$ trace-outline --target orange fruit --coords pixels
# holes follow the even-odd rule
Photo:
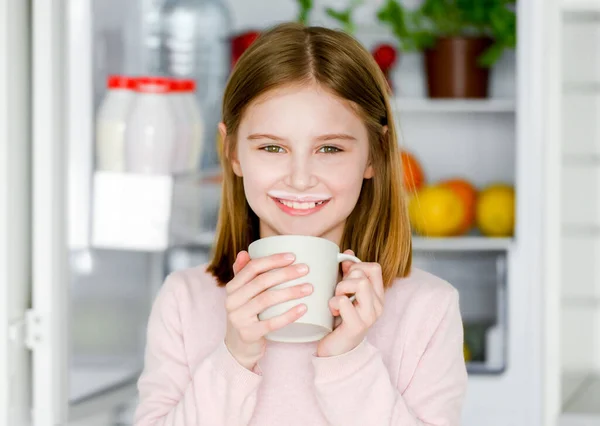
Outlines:
[[[451,179],[440,182],[441,186],[451,189],[455,194],[459,196],[464,205],[465,211],[463,222],[456,235],[462,235],[468,232],[474,225],[476,212],[477,190],[469,181],[459,178]]]
[[[416,233],[430,237],[442,237],[455,235],[462,225],[464,220],[465,210],[463,203],[458,195],[451,189],[437,185],[425,187],[413,194],[409,201],[409,216],[411,224]]]
[[[411,192],[411,193],[423,187],[425,183],[425,176],[422,168],[419,162],[414,155],[406,151],[401,151],[400,156],[402,164],[403,176],[403,185],[406,191]]]
[[[514,232],[515,212],[515,195],[513,186],[505,184],[495,184],[489,186],[481,191],[478,198],[476,209],[476,218],[477,224],[482,234],[492,237],[507,237],[512,236]]]

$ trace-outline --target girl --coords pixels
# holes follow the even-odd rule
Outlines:
[[[467,382],[463,350],[463,335],[457,291],[445,281],[411,267],[411,235],[402,191],[399,153],[386,80],[367,50],[345,33],[322,28],[283,24],[263,34],[238,61],[225,90],[220,131],[224,140],[222,166],[225,174],[215,253],[210,264],[170,274],[157,297],[149,320],[145,367],[138,384],[140,397],[135,424],[139,426],[320,425],[369,426],[458,425]],[[267,342],[263,336],[300,318],[307,309],[302,303],[281,316],[260,322],[257,315],[271,305],[302,298],[313,291],[310,283],[270,292],[263,290],[307,274],[307,265],[293,265],[294,255],[285,253],[251,261],[245,250],[254,239],[281,234],[300,234],[327,238],[366,262],[342,265],[342,276],[329,307],[337,318],[335,330],[317,343],[293,344]],[[347,294],[356,294],[356,300],[350,303]]]

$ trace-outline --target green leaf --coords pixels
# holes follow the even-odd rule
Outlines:
[[[504,50],[504,46],[499,43],[495,43],[487,49],[478,59],[479,66],[488,67],[488,68],[492,66],[500,59],[502,55]]]
[[[298,21],[303,24],[306,25],[308,24],[308,16],[313,7],[313,0],[297,0],[299,7]]]
[[[326,14],[340,23],[345,31],[352,34],[354,31],[354,26],[351,20],[351,11],[349,10],[341,11],[337,11],[329,7],[326,10]]]
[[[423,0],[421,6],[409,11],[397,0],[387,0],[378,11],[377,16],[381,23],[389,27],[403,50],[421,50],[430,46],[434,43],[436,37],[445,36],[491,36],[496,43],[482,56],[483,63],[490,64],[495,63],[502,54],[505,49],[516,47],[516,18],[514,7],[516,0]]]

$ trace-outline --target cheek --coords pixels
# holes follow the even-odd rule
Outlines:
[[[331,169],[327,175],[323,177],[323,179],[330,191],[339,196],[344,196],[344,199],[348,199],[348,202],[355,202],[361,190],[363,182],[363,176],[362,169],[358,168],[351,169],[345,168],[345,169],[333,174]],[[352,170],[352,173],[348,173],[348,170]]]
[[[244,189],[248,200],[252,205],[252,201],[258,197],[264,197],[265,193],[280,179],[280,171],[271,164],[271,167],[267,167],[263,164],[258,164],[257,158],[245,157],[242,155],[240,158],[240,166],[242,170]]]

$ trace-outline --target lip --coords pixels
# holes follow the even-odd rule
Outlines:
[[[280,202],[280,200],[289,201],[293,200],[288,200],[276,198],[277,197],[270,197],[279,208],[285,213],[292,216],[307,216],[315,213],[322,209],[326,205],[327,205],[330,199],[324,200],[317,200],[319,201],[323,201],[323,203],[312,208],[301,209],[297,209],[286,205]],[[300,202],[295,200],[293,201]]]
[[[278,200],[282,200],[294,202],[299,202],[303,203],[310,202],[314,202],[327,201],[331,199],[331,196],[326,194],[316,194],[298,195],[290,193],[283,191],[269,191],[268,195],[272,198]]]

